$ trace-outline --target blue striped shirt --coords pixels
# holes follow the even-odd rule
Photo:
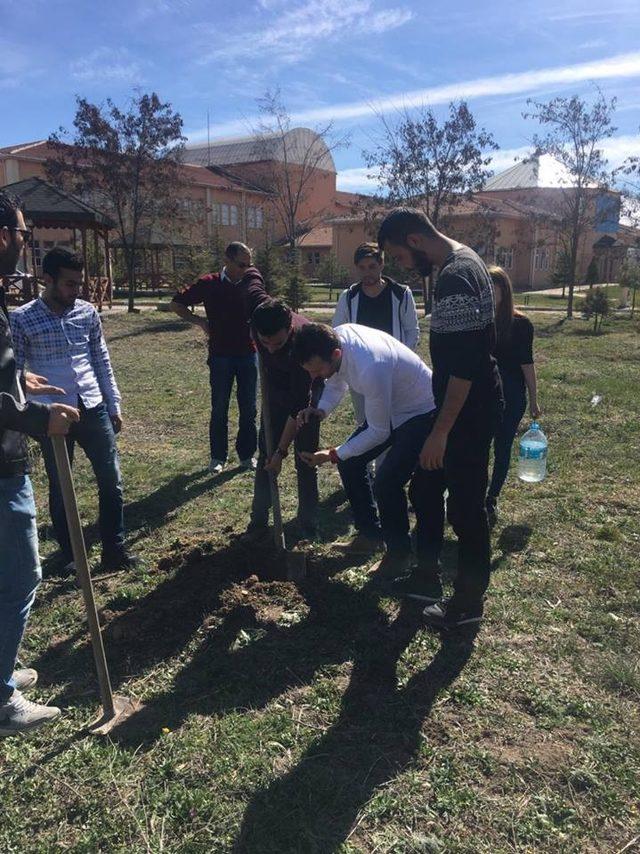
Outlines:
[[[113,372],[100,318],[94,306],[78,298],[72,307],[59,314],[54,313],[40,297],[10,312],[10,317],[16,366],[20,370],[24,368],[46,377],[50,384],[65,389],[65,396],[38,395],[37,400],[44,403],[58,402],[77,406],[79,398],[86,408],[92,408],[104,401],[110,415],[120,414],[121,397]]]

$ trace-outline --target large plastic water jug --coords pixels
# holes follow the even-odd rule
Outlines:
[[[543,480],[546,474],[548,442],[538,423],[533,421],[530,428],[522,437],[520,441],[519,452],[518,475],[521,480],[528,482],[539,482]]]

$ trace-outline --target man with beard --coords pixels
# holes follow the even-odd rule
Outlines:
[[[78,298],[83,276],[83,262],[79,256],[57,246],[45,255],[42,266],[43,276],[46,286],[42,296],[13,312],[11,319],[17,366],[21,368],[27,365],[38,374],[46,373],[50,380],[64,390],[63,402],[79,407],[80,419],[70,430],[67,442],[71,461],[76,441],[82,447],[94,470],[99,493],[99,526],[102,545],[102,570],[117,571],[135,567],[139,561],[126,550],[124,543],[123,492],[116,435],[122,429],[121,400],[103,334],[101,320],[94,306]],[[45,439],[41,444],[49,485],[49,505],[55,535],[61,550],[61,574],[73,573],[74,566],[62,495],[51,440]]]
[[[435,288],[430,331],[430,347],[437,418],[420,454],[420,467],[413,479],[410,493],[418,518],[442,516],[442,495],[448,489],[447,513],[459,541],[458,568],[453,597],[427,605],[424,615],[430,625],[449,628],[480,622],[483,615],[483,596],[490,580],[490,535],[485,503],[488,475],[489,450],[502,399],[499,375],[492,353],[495,343],[495,314],[492,282],[484,263],[473,250],[439,232],[421,211],[409,208],[398,208],[389,213],[382,222],[378,235],[378,245],[405,269],[415,269],[426,277],[435,265],[440,269]],[[424,583],[439,588],[438,557],[442,542],[426,541],[417,527],[418,552],[423,554]]]
[[[358,246],[354,254],[354,264],[360,277],[358,281],[342,292],[338,301],[332,322],[333,328],[346,323],[356,323],[388,333],[411,349],[416,350],[419,338],[419,328],[415,302],[410,288],[383,275],[384,263],[384,255],[375,243],[364,243]],[[364,399],[352,390],[351,394],[357,425],[364,421]]]
[[[78,416],[77,410],[62,404],[25,403],[24,387],[34,393],[55,393],[61,391],[49,385],[45,377],[29,374],[21,375],[16,369],[2,277],[13,276],[22,249],[29,236],[18,200],[0,191],[0,736],[28,732],[55,719],[61,713],[58,708],[31,702],[24,697],[23,692],[33,687],[38,679],[37,671],[29,668],[15,668],[18,650],[41,577],[34,499],[28,471],[28,451],[25,436],[65,435]]]

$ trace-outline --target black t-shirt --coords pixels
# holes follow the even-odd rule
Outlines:
[[[368,297],[361,288],[358,298],[358,306],[356,323],[385,332],[392,335],[393,331],[392,304],[392,292],[391,287],[388,283],[377,297]]]
[[[492,355],[495,345],[495,316],[492,281],[482,259],[470,247],[463,246],[450,254],[441,268],[435,287],[430,333],[430,349],[433,371],[433,389],[437,407],[442,406],[450,376],[471,381],[471,388],[459,417],[475,417],[479,411],[493,412],[501,398],[501,384],[496,362]]]
[[[513,319],[508,337],[498,339],[495,353],[500,373],[521,382],[524,387],[524,376],[521,369],[521,365],[533,364],[534,360],[533,353],[533,341],[534,331],[532,323],[527,317],[520,315],[515,315]]]

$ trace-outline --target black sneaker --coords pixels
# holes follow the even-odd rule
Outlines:
[[[453,598],[435,603],[426,607],[423,612],[424,621],[431,627],[441,629],[452,629],[461,627],[478,625],[483,620],[483,601],[467,606],[459,606]]]
[[[137,568],[141,562],[139,557],[131,554],[125,550],[113,553],[103,554],[100,567],[100,572],[118,572]]]
[[[443,596],[443,590],[440,578],[436,576],[426,577],[418,571],[415,571],[398,577],[393,580],[391,589],[394,596],[407,598],[427,604],[435,603],[441,600]]]

